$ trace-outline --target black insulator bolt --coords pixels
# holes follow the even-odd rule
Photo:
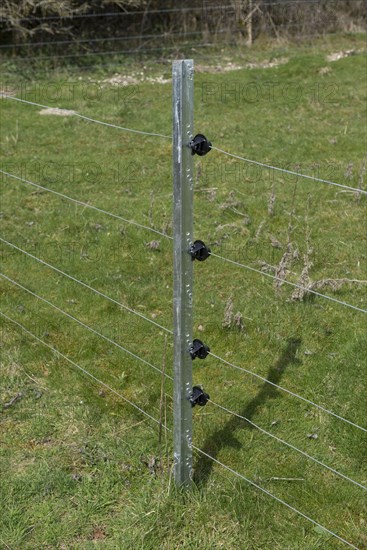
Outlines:
[[[211,252],[210,248],[206,246],[204,242],[200,240],[196,240],[192,245],[189,252],[190,252],[192,259],[193,260],[204,261],[210,256]]]
[[[192,360],[193,360],[198,357],[200,359],[205,359],[209,353],[211,351],[210,350],[209,346],[205,345],[202,341],[198,339],[194,339],[192,345],[190,349],[190,353]]]
[[[195,154],[196,154],[200,156],[203,156],[207,154],[210,150],[212,145],[210,141],[202,134],[198,134],[190,141],[189,146],[191,147],[193,156]]]
[[[196,405],[203,406],[205,406],[208,401],[210,398],[209,394],[205,393],[201,386],[194,386],[191,394],[189,399],[192,407]]]

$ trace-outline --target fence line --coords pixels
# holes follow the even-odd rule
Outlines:
[[[283,444],[294,450],[339,476],[362,488],[367,491],[367,487],[362,484],[355,481],[347,476],[299,449],[293,445],[260,427],[251,420],[211,400],[211,403],[215,406],[236,417],[240,418],[256,428],[263,433]],[[64,314],[71,317],[76,322],[81,323],[78,319],[68,314],[47,300],[37,295],[22,285],[11,279],[5,275],[0,273],[0,276],[45,302]],[[56,270],[75,281],[98,293],[98,291],[58,269],[28,253],[16,246],[1,238],[0,240],[46,265]],[[171,333],[173,332],[136,312],[127,308],[132,313],[134,313],[142,317],[146,320],[153,323],[167,332]],[[122,304],[101,293],[102,296],[114,302],[119,306],[126,307]],[[152,365],[150,365],[171,380],[173,380],[173,378]],[[94,330],[83,323],[81,325],[90,330]],[[97,334],[103,338],[106,338],[98,332]],[[128,351],[124,347],[124,351]],[[108,340],[116,344],[115,342]]]
[[[2,273],[0,273],[0,276],[42,301],[61,313],[79,324],[85,328],[118,348],[133,357],[155,370],[161,374],[163,373],[159,368],[122,346],[113,340],[97,331],[91,327],[70,314],[66,312],[51,302],[44,298]],[[164,375],[172,380],[174,379],[167,374]]]
[[[107,17],[112,17],[131,16],[142,15],[147,16],[155,14],[168,13],[191,13],[194,11],[202,11],[202,12],[219,10],[224,11],[235,11],[235,7],[224,4],[219,5],[207,6],[192,6],[188,8],[172,8],[149,10],[145,10],[117,12],[105,12],[85,14],[72,14],[64,16],[60,15],[48,16],[41,16],[21,17],[14,19],[17,21],[43,21],[52,20],[83,19]],[[305,5],[305,0],[284,0],[280,3],[275,0],[273,1],[268,0],[261,3],[261,6],[266,7],[274,6],[275,7],[280,7],[290,5]],[[322,0],[307,0],[307,5],[320,4]],[[328,4],[337,4],[337,0],[328,0]],[[0,18],[1,19],[5,20],[4,16]]]
[[[181,36],[193,36],[207,34],[205,31],[194,31],[190,32],[164,32],[161,34],[145,34],[130,36],[120,36],[86,39],[53,41],[39,42],[32,42],[13,44],[4,44],[0,45],[0,49],[11,49],[25,47],[35,47],[51,45],[53,46],[58,45],[62,45],[73,44],[75,47],[80,44],[87,44],[105,42],[113,42],[144,39],[156,38],[158,39]],[[209,34],[220,34],[227,33],[229,29],[220,29],[210,32]],[[91,53],[103,55],[103,51],[99,52],[91,52]],[[235,28],[232,32],[236,32]],[[35,60],[39,57],[35,56]],[[57,55],[52,57],[58,57]]]
[[[352,187],[316,177],[303,174],[302,173],[288,170],[242,157],[225,151],[211,145],[210,148],[228,156],[250,163],[285,173],[298,176],[306,179],[339,187],[361,194],[367,194],[367,191],[362,189]],[[147,132],[120,126],[95,119],[81,114],[75,111],[72,111],[74,115],[85,120],[106,126],[129,132],[150,136],[159,137],[172,140],[172,135],[166,135],[158,133]],[[0,93],[0,97],[39,107],[46,109],[50,109],[55,108],[9,95],[3,92],[4,93]]]
[[[26,255],[32,258],[42,264],[50,268],[56,272],[83,286],[97,294],[122,308],[131,313],[139,317],[160,329],[170,334],[174,332],[153,320],[136,311],[107,295],[84,282],[78,279],[41,259],[27,251],[26,251],[12,243],[0,237],[0,241]]]
[[[293,283],[282,278],[262,271],[253,267],[247,265],[216,254],[212,252],[211,255],[212,256],[235,265],[265,276],[274,280],[277,280],[288,285],[292,286],[313,294],[324,298],[363,313],[367,313],[367,310],[358,307],[348,303],[329,296],[318,292],[310,288],[301,286],[296,283]],[[354,279],[349,282],[356,282]],[[366,281],[361,281],[364,283]]]
[[[210,6],[201,6],[186,8],[173,8],[150,10],[115,12],[84,14],[79,14],[64,16],[49,16],[18,18],[19,21],[30,21],[68,19],[92,18],[99,17],[115,17],[137,15],[144,15],[146,16],[154,14],[167,13],[175,13],[179,12],[184,13],[191,13],[198,10],[205,11],[223,10],[223,9],[235,11],[232,6],[225,5]],[[320,0],[310,0],[315,2]],[[266,4],[270,6],[274,4]]]
[[[316,177],[285,169],[264,163],[256,161],[237,155],[231,153],[211,145],[211,149],[233,158],[247,162],[253,164],[288,174],[293,175],[327,184],[367,195],[367,191],[342,184],[336,183],[332,181],[321,179]]]
[[[312,401],[297,394],[281,386],[254,372],[244,368],[236,365],[219,356],[212,352],[209,352],[209,356],[210,355],[227,365],[259,379],[266,383],[291,395],[321,410],[326,413],[331,415],[338,419],[351,425],[367,433],[367,429],[329,410],[322,406],[317,404]]]
[[[95,292],[105,298],[126,309],[130,312],[135,314],[147,321],[155,325],[168,333],[173,334],[173,331],[138,313],[124,305],[75,278],[39,258],[9,242],[4,239],[0,238],[1,241],[52,269]],[[284,388],[253,372],[234,365],[217,355],[209,353],[214,357],[224,362],[229,365],[254,376],[300,399],[305,401],[342,420],[362,430],[367,432],[365,429],[330,411]],[[296,448],[290,444],[271,434],[258,426],[250,420],[212,401],[211,402],[216,406],[248,422],[253,425],[261,431],[294,449],[311,459],[329,469],[338,475],[345,478],[359,486],[366,489],[364,486],[331,468],[304,452]],[[0,274],[10,281],[31,293],[29,290],[4,275]],[[57,309],[57,307],[47,301],[48,304]],[[173,379],[173,378],[167,375],[168,378]],[[42,300],[44,298],[38,297]],[[73,318],[74,320],[79,321]]]
[[[328,533],[354,550],[360,550],[348,541],[291,505],[285,501],[240,473],[221,462],[195,445],[192,445],[193,449],[198,453],[213,461],[225,469],[248,483],[265,494],[278,502],[305,519]],[[58,355],[99,384],[103,385],[107,389],[122,399],[148,418],[154,421],[154,423],[168,431],[172,431],[158,420],[104,382],[99,379],[55,348],[32,333],[21,324],[6,315],[0,311],[0,315],[16,325],[29,335]]]
[[[75,116],[88,121],[105,126],[110,127],[128,132],[144,135],[169,139],[172,139],[172,136],[169,136],[158,133],[147,132],[129,128],[109,123],[92,118],[86,116],[79,113],[75,111],[71,110],[74,116]],[[5,93],[0,93],[0,97],[27,104],[40,107],[44,109],[53,109],[56,108],[33,102],[12,96]],[[56,107],[62,109],[64,108]]]
[[[306,457],[307,458],[322,466],[338,476],[342,478],[367,491],[367,487],[326,464],[298,448],[290,443],[275,435],[262,428],[251,420],[215,402],[211,398],[210,403],[229,414],[243,420],[264,434],[270,437],[283,444]]]
[[[305,514],[272,493],[266,489],[262,487],[242,474],[231,468],[210,455],[201,449],[193,445],[193,449],[207,458],[211,460],[245,481],[285,506],[292,511],[296,513],[315,525],[320,528],[324,530],[331,535],[355,550],[359,550],[358,548],[348,541],[322,525]]]
[[[52,56],[33,56],[19,57],[17,61],[39,60],[56,59],[78,58],[85,57],[97,56],[112,55],[129,55],[133,53],[142,53],[172,50],[179,50],[185,48],[203,48],[213,46],[218,46],[218,44],[212,43],[185,43],[178,45],[171,45],[162,47],[157,47],[146,49],[141,48],[126,50],[120,50],[101,52],[95,52],[76,54],[50,55]]]
[[[81,206],[92,209],[101,213],[130,224],[138,227],[145,230],[150,231],[168,239],[173,240],[174,239],[170,236],[153,228],[141,224],[132,220],[129,220],[123,217],[82,201],[68,196],[64,194],[28,180],[0,169],[0,173],[30,185],[47,192],[54,194]]]
[[[270,274],[261,271],[254,268],[229,259],[218,255],[213,252],[211,255],[220,259],[247,269],[253,271],[257,273],[285,283],[294,287],[296,287],[311,293],[325,298],[332,301],[361,312],[367,313],[367,311],[332,297],[323,294],[308,288],[303,287],[294,283],[284,280]],[[53,192],[60,195],[64,198],[68,199],[88,207],[96,209],[97,208],[82,202],[81,201],[77,201],[65,195],[49,190],[49,189],[24,179],[10,174],[6,173],[8,176],[16,178],[41,188],[47,191]],[[83,115],[76,113],[79,116],[88,120],[120,129],[129,131],[138,132],[135,130],[124,128],[119,126],[113,125],[92,119]],[[31,102],[10,96],[6,96],[7,98],[12,99],[33,105],[39,106],[45,108],[51,108],[37,103]],[[328,410],[318,405],[314,404],[326,412],[335,416],[341,419],[343,418]],[[140,133],[162,137],[166,138],[171,139],[171,136],[163,136],[162,134],[158,134],[144,133],[139,131]],[[362,428],[351,422],[346,419],[342,419],[345,421],[357,427]],[[144,225],[143,228],[156,232],[157,231]],[[111,213],[97,209],[103,213],[111,215]],[[169,238],[173,238],[159,232],[163,236]],[[302,399],[308,401],[306,402],[313,403],[300,396],[299,397]],[[241,160],[248,161],[241,156]],[[304,174],[297,173],[297,175],[302,176]],[[314,179],[318,182],[318,178],[311,178]],[[297,395],[292,392],[288,392],[294,395]],[[224,150],[223,153],[228,154]],[[257,161],[253,161],[251,162],[257,163]],[[356,191],[361,192],[357,188]],[[269,167],[269,165],[262,165]],[[112,216],[117,217],[116,214]],[[286,390],[284,387],[284,391],[290,391]],[[310,178],[310,176],[305,176],[306,177]],[[123,221],[129,221],[128,219]],[[278,170],[283,170],[278,168]],[[142,226],[139,224],[140,228]],[[4,171],[1,172],[5,173]],[[221,152],[223,151],[219,150]],[[248,371],[250,373],[252,372]]]
[[[2,278],[47,304],[95,334],[172,380],[172,377],[150,363],[94,329],[34,292],[4,274],[0,274]],[[300,511],[235,470],[224,464],[201,449],[193,445],[195,450],[239,477],[299,515],[325,531],[350,547],[359,550],[354,545]],[[0,312],[3,317],[12,322],[37,340],[42,343],[96,381],[100,383],[162,427],[161,422],[130,401],[57,350],[33,334],[15,320]],[[262,432],[293,449],[352,483],[366,490],[365,486],[355,481],[287,442],[258,426],[250,420],[214,402],[213,405],[251,424]],[[366,429],[332,412],[321,406],[286,389],[255,373],[233,364],[214,354],[209,354],[232,367],[252,375],[275,387],[284,391],[365,432]],[[58,195],[72,201],[77,204],[89,207],[147,230],[153,231],[172,240],[172,238],[151,228],[147,227],[92,206],[14,175],[0,170],[5,175]],[[239,266],[299,288],[326,298],[353,309],[367,314],[367,311],[347,303],[268,274],[240,263],[212,253],[213,256]],[[134,313],[172,334],[170,330],[126,307],[106,295],[38,258],[7,241],[0,239],[3,242],[7,244],[90,289],[121,306],[127,308],[130,313]],[[367,194],[367,192],[360,189],[353,188],[325,180],[285,170],[237,156],[222,150],[211,147],[219,152],[247,162],[253,163],[284,172],[344,188],[360,193]],[[146,135],[172,139],[171,136],[139,131],[99,121],[74,112],[76,116],[89,121],[130,132]],[[50,108],[46,106],[5,95],[6,98],[45,108]],[[165,430],[170,430],[164,425]]]
[[[341,416],[299,395],[294,392],[276,384],[254,372],[229,362],[225,359],[211,352],[210,355],[231,367],[251,375],[295,397],[304,401],[337,418],[363,431],[367,432],[367,429],[364,428]],[[110,297],[79,280],[32,254],[31,253],[0,237],[0,241],[8,245],[34,259],[44,265],[80,284],[122,307],[126,307],[124,305],[116,301]],[[138,313],[131,310],[133,312],[144,318],[147,321],[157,326],[161,329],[168,333],[173,334],[173,331]]]

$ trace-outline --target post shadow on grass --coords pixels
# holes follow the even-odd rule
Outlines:
[[[202,450],[213,458],[217,458],[221,449],[228,447],[241,448],[241,443],[236,439],[234,435],[237,430],[249,429],[253,429],[253,426],[237,416],[231,415],[222,428],[209,435],[203,446],[201,446]],[[286,349],[282,352],[275,364],[271,366],[268,373],[267,380],[275,385],[279,383],[288,365],[301,363],[296,357],[297,351],[301,343],[301,339],[297,338],[288,338]],[[269,383],[264,382],[259,392],[244,408],[237,413],[251,421],[258,408],[262,405],[269,399],[275,398],[280,394],[279,390]],[[207,482],[210,476],[214,462],[206,456],[200,454],[194,469],[194,482],[199,486],[204,486]]]

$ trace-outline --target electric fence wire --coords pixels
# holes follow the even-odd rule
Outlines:
[[[33,47],[62,45],[73,44],[75,48],[78,44],[88,44],[104,42],[114,42],[147,39],[156,38],[160,40],[172,37],[184,36],[191,36],[202,35],[204,31],[194,31],[190,32],[164,32],[161,34],[147,34],[128,36],[120,36],[83,39],[54,41],[32,42],[13,44],[1,44],[0,49],[5,49],[25,47]],[[218,34],[227,33],[229,29],[220,29],[213,31],[213,34]],[[90,53],[103,55],[103,51],[99,52],[92,52]],[[236,32],[236,29],[232,29],[232,32]],[[36,60],[37,56],[35,56]]]
[[[367,429],[349,420],[314,402],[308,399],[303,397],[296,393],[281,386],[254,372],[234,364],[219,356],[212,352],[209,352],[209,356],[210,355],[230,367],[236,369],[252,376],[263,381],[263,382],[271,385],[276,388],[281,390],[319,409],[326,413],[331,415],[336,418],[357,428],[362,431],[367,433]]]
[[[207,458],[211,460],[238,477],[244,480],[248,483],[285,506],[289,509],[328,533],[337,539],[355,550],[360,550],[356,546],[340,536],[334,532],[325,527],[305,514],[264,488],[259,485],[242,474],[233,469],[228,466],[196,446],[192,445],[193,449]]]
[[[217,10],[234,11],[233,6],[224,5],[204,6],[197,5],[199,6],[193,6],[189,8],[171,8],[135,11],[113,12],[105,12],[86,14],[72,14],[64,16],[57,15],[53,16],[27,17],[24,18],[20,17],[15,20],[22,21],[56,20],[69,19],[77,19],[103,17],[112,17],[131,16],[142,15],[146,16],[164,13],[191,13],[195,11],[213,11]],[[6,18],[0,17],[0,20]],[[310,0],[313,1],[317,0]]]
[[[80,13],[65,15],[41,16],[22,17],[14,18],[15,21],[20,21],[24,22],[35,21],[62,20],[99,18],[108,17],[134,16],[139,15],[147,16],[166,13],[190,13],[202,11],[204,15],[208,11],[213,11],[234,12],[235,10],[233,6],[220,4],[222,5],[192,6],[188,8],[171,8],[147,10],[112,12],[99,12],[101,13],[79,14]],[[305,0],[283,0],[280,2],[277,0],[271,1],[266,1],[262,3],[262,6],[271,7],[271,6],[278,7],[293,5],[305,5]],[[307,0],[308,5],[320,4],[324,0]],[[328,5],[337,4],[337,0],[328,0]],[[0,16],[0,20],[6,21],[5,16]]]
[[[278,502],[290,510],[328,533],[354,550],[359,550],[356,546],[313,519],[282,499],[278,497],[263,487],[225,464],[204,451],[195,445],[191,447],[198,453],[208,458],[220,466],[248,483],[257,489]],[[24,326],[0,311],[0,315],[12,323],[16,325],[27,334],[39,342],[64,359],[69,363],[101,385],[125,401],[156,424],[163,427],[166,431],[173,431],[158,420],[142,409],[113,388],[89,372],[52,346],[28,330]]]
[[[327,180],[303,174],[302,173],[288,170],[242,157],[225,151],[211,145],[211,149],[231,157],[233,157],[246,162],[258,165],[288,174],[294,175],[314,181],[324,183],[346,189],[357,193],[366,194],[367,196],[367,191],[365,190],[348,186]],[[81,114],[75,111],[72,111],[74,115],[88,121],[129,132],[150,136],[159,137],[172,140],[172,136],[162,134],[158,133],[146,132],[125,127],[101,121]],[[44,109],[49,109],[56,108],[33,102],[3,93],[0,93],[0,97],[43,108]]]
[[[99,384],[103,386],[110,391],[119,397],[159,425],[161,423],[156,419],[137,405],[128,399],[116,390],[101,380],[79,365],[55,348],[34,334],[21,324],[13,319],[9,317],[4,313],[0,310],[0,315],[23,330],[27,334],[48,348],[82,372],[89,377]],[[170,431],[168,427],[164,427]]]
[[[130,37],[108,37],[73,40],[53,41],[16,44],[4,44],[0,45],[0,50],[24,47],[32,48],[35,47],[73,44],[75,46],[79,44],[88,44],[108,42],[118,42],[135,39],[140,41],[140,46],[134,49],[106,51],[102,50],[98,51],[84,51],[83,53],[69,54],[54,54],[46,56],[35,55],[19,56],[17,62],[55,59],[76,58],[95,56],[122,55],[128,55],[132,53],[146,53],[162,51],[180,51],[185,48],[197,48],[216,47],[226,45],[237,45],[233,40],[234,33],[241,33],[241,30],[233,27],[230,31],[232,37],[232,41],[222,40],[218,43],[212,42],[196,43],[166,44],[165,46],[145,48],[144,46],[148,44],[155,38],[161,40],[162,36],[166,38],[184,36],[182,37],[197,36],[202,35],[204,31],[184,32],[167,32],[162,35],[153,34],[137,35]],[[278,31],[290,31],[293,33],[298,31],[302,34],[302,38],[313,38],[324,34],[316,30],[311,34],[303,34],[302,27],[298,22],[293,24],[286,24],[277,26]],[[211,35],[224,34],[229,33],[228,29],[220,29],[211,31]],[[98,64],[98,67],[107,67],[112,64]],[[85,68],[91,67],[95,69],[95,65],[89,65]],[[147,39],[144,43],[141,39]],[[83,67],[79,66],[75,69]]]
[[[224,363],[224,364],[253,376],[299,399],[308,403],[333,416],[366,432],[366,429],[339,415],[329,410],[324,407],[313,402],[285,388],[274,383],[262,376],[254,372],[229,362],[225,359],[211,352],[210,355]],[[48,263],[27,251],[0,237],[0,241],[26,255],[34,259],[44,265],[80,284],[101,295],[105,298],[119,305],[123,305],[118,302],[108,296],[93,288],[63,271]],[[154,321],[144,317],[148,321],[156,325],[161,329],[168,333],[173,334],[171,330],[159,324]]]
[[[242,479],[254,487],[300,516],[331,535],[351,548],[355,550],[360,550],[356,546],[329,529],[280,498],[240,473],[221,462],[193,444],[192,448],[198,453],[211,460],[236,476]],[[55,353],[99,384],[103,385],[107,389],[122,399],[148,418],[154,421],[155,424],[162,425],[164,429],[171,432],[172,430],[131,401],[104,382],[99,379],[55,348],[43,340],[32,333],[21,324],[0,311],[0,315],[17,326],[26,333],[50,349]]]
[[[73,114],[75,116],[88,121],[105,126],[110,127],[128,132],[144,135],[169,139],[171,140],[172,136],[165,135],[158,133],[147,132],[133,129],[105,122],[92,118],[86,116],[79,113],[75,111],[71,111]],[[54,109],[55,107],[48,106],[34,102],[11,96],[3,92],[0,92],[0,97],[10,100],[16,101],[34,106],[40,107],[44,109]],[[63,108],[58,107],[59,109]]]
[[[0,241],[9,246],[33,259],[77,283],[99,295],[102,297],[124,309],[130,313],[135,315],[139,317],[160,329],[170,334],[174,332],[153,320],[134,310],[125,305],[91,286],[56,267],[50,264],[27,251],[26,251],[12,243],[0,237]]]
[[[320,293],[310,288],[301,286],[299,284],[288,281],[287,280],[276,276],[262,271],[258,269],[225,257],[211,252],[211,256],[230,263],[240,267],[278,281],[296,288],[303,290],[307,293],[311,293],[318,296],[334,302],[352,309],[366,314],[367,310],[332,297],[325,294]]]
[[[4,279],[18,287],[45,303],[88,330],[131,356],[136,359],[140,361],[151,368],[162,374],[162,370],[157,367],[129,350],[108,337],[97,331],[91,327],[57,306],[51,302],[37,294],[32,291],[26,287],[7,276],[3,273],[0,273],[0,277]],[[165,374],[166,377],[173,380],[172,376]]]
[[[342,184],[308,175],[303,174],[298,172],[285,169],[257,161],[252,160],[226,151],[211,145],[211,149],[228,156],[243,161],[273,170],[292,175],[319,182],[334,186],[355,192],[367,195],[367,191],[362,189],[352,187]]]
[[[22,182],[30,185],[47,192],[54,194],[81,206],[94,210],[111,217],[154,233],[159,235],[170,240],[174,238],[153,228],[141,224],[132,220],[127,219],[121,216],[102,209],[93,205],[71,197],[59,192],[13,174],[7,172],[0,169],[0,173],[4,174],[5,176],[13,178]]]
[[[177,45],[172,45],[149,48],[145,49],[140,47],[135,49],[92,52],[88,52],[77,54],[67,54],[43,56],[32,56],[18,57],[17,61],[21,62],[34,60],[36,61],[75,58],[115,55],[129,55],[133,53],[146,53],[162,51],[166,52],[171,51],[180,52],[189,48],[193,50],[200,48],[204,48],[214,46],[218,46],[218,44],[207,42],[209,43],[184,43]]]
[[[286,392],[291,395],[308,403],[337,418],[362,430],[363,431],[367,432],[366,429],[317,404],[289,390],[270,381],[264,377],[242,367],[240,367],[229,362],[223,358],[211,352],[210,353],[213,357],[230,366],[253,376],[273,386]],[[72,276],[28,252],[4,239],[0,237],[0,241],[10,246],[61,274],[99,294],[100,294],[105,298],[119,305],[123,305],[106,295],[100,292]],[[144,319],[160,328],[168,333],[173,334],[173,332],[156,322],[144,317]],[[131,310],[132,313],[137,313],[132,310]]]
[[[262,433],[274,439],[280,443],[283,444],[318,464],[327,469],[336,475],[361,488],[367,491],[367,487],[342,473],[330,466],[317,459],[306,452],[298,448],[290,443],[275,435],[262,428],[251,420],[217,403],[210,399],[209,403],[231,415],[243,420],[252,426],[257,429]]]
[[[300,285],[286,281],[270,274],[265,273],[255,268],[234,261],[219,255],[212,253],[211,255],[218,258],[231,263],[247,269],[258,273],[264,276],[266,276],[276,280],[278,279],[283,282],[294,287],[296,287],[311,293],[325,298],[332,301],[351,308],[355,310],[360,311],[367,314],[367,311],[358,307],[336,299],[336,298],[331,297],[318,292],[311,289],[305,288]],[[76,113],[79,116],[88,120],[109,126],[110,126],[124,130],[142,133],[145,135],[156,135],[170,139],[171,139],[171,136],[164,136],[160,134],[153,134],[129,129],[95,120],[88,117],[84,117],[84,115],[80,115]],[[23,100],[19,98],[15,98],[11,96],[5,96],[5,97],[33,105],[39,106],[43,108],[49,108],[49,107],[36,103]],[[364,429],[349,421],[339,416],[318,405],[314,404],[314,405],[331,414],[361,429]],[[82,203],[64,195],[60,194],[63,198],[67,198],[85,206],[90,207],[87,203]],[[28,183],[34,183],[23,179],[16,176],[10,175],[11,177],[15,177],[22,180]],[[148,226],[143,226],[144,229],[152,230],[156,232],[157,231],[147,227]],[[173,238],[161,233],[159,233],[163,236],[171,239]],[[304,398],[297,396],[300,398],[307,401],[307,402],[312,403]],[[356,191],[360,193],[360,190],[352,188]],[[42,186],[38,186],[38,184],[32,184],[34,185],[42,188]],[[105,210],[104,213],[111,215],[111,213],[107,213]],[[288,390],[283,389],[290,393],[294,394]],[[242,157],[240,158],[243,160],[247,160]],[[303,176],[303,174],[299,174],[297,175]],[[141,226],[135,222],[133,222],[137,225]],[[42,189],[47,190],[47,187]],[[282,171],[284,169],[278,169]],[[252,373],[249,370],[248,373]],[[96,207],[91,207],[95,209]],[[112,215],[115,217],[117,215]],[[128,221],[127,219],[123,221]],[[58,192],[54,192],[58,194]],[[98,210],[103,211],[101,209]],[[226,152],[223,153],[227,154]],[[267,382],[271,383],[270,381]]]
[[[168,333],[173,334],[173,332],[165,327],[153,321],[139,313],[134,311],[104,294],[57,268],[15,245],[9,242],[4,239],[0,238],[1,241],[21,252],[67,277],[76,282],[103,296],[105,298],[111,301],[144,319],[149,322],[157,326]],[[321,464],[335,473],[364,488],[364,486],[348,478],[342,474],[323,464],[309,455],[264,430],[255,424],[250,420],[235,413],[218,404],[210,401],[216,406],[236,416],[245,420],[256,427],[261,431],[291,447],[313,460]],[[236,367],[245,372],[253,375],[274,386],[287,392],[300,399],[305,400],[305,399],[298,395],[285,389],[258,375],[240,367]],[[306,401],[328,413],[333,415],[340,419],[349,423],[351,422],[308,400]],[[233,366],[232,364],[212,353],[209,353],[214,357],[223,361],[229,365]],[[353,425],[363,430],[364,429],[354,424]],[[169,375],[168,378],[172,379]]]

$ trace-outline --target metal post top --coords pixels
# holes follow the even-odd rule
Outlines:
[[[184,59],[182,60],[177,60],[173,61],[172,66],[172,72],[177,75],[178,79],[182,78],[185,73],[189,75],[192,79],[193,75],[194,69],[194,63],[193,59]]]
[[[173,65],[177,64],[181,64],[183,63],[188,64],[192,64],[194,63],[193,59],[183,59],[181,60],[175,60],[173,61]]]

